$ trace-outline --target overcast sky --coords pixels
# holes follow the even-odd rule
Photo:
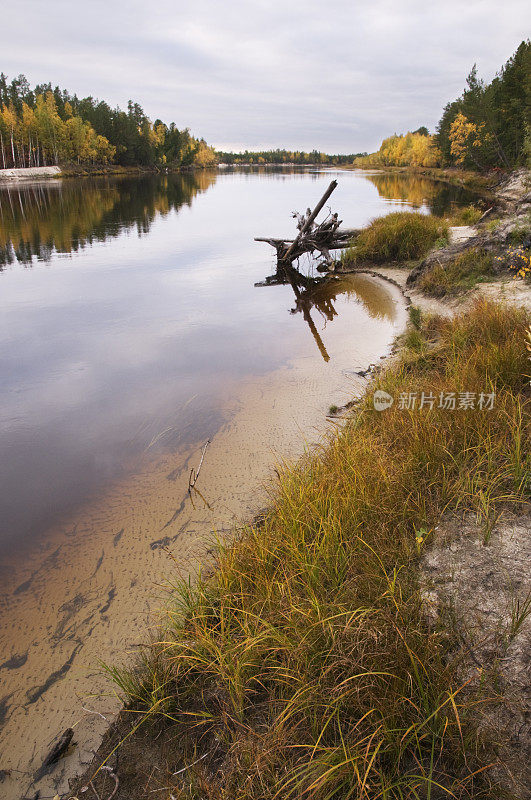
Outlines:
[[[490,79],[531,30],[531,16],[529,0],[249,0],[36,0],[0,0],[2,31],[0,51],[0,67],[10,78],[23,72],[32,83],[50,81],[82,96],[91,95],[125,108],[129,97],[140,103],[150,118],[177,122],[221,149],[267,149],[276,147],[346,153],[376,149],[384,136],[425,125],[433,130],[445,103],[461,93],[466,75],[475,61],[481,76]]]

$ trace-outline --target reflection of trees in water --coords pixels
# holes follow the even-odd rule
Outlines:
[[[371,318],[382,319],[394,319],[395,307],[392,296],[385,287],[367,275],[357,274],[338,278],[318,284],[311,294],[314,305],[326,319],[331,321],[337,313],[333,308],[333,304],[337,299],[339,295],[345,296],[350,300],[361,303]],[[330,317],[327,311],[329,308],[333,312]]]
[[[54,252],[72,253],[96,241],[104,241],[119,234],[122,230],[135,227],[139,235],[148,232],[157,215],[165,215],[185,204],[190,205],[197,194],[205,191],[216,181],[217,173],[201,171],[176,175],[113,179],[100,178],[4,187],[0,189],[0,268],[16,260],[29,266],[33,259],[48,260]]]
[[[443,215],[455,206],[467,205],[478,200],[479,195],[460,187],[433,180],[420,175],[397,173],[374,173],[366,176],[376,187],[380,196],[389,199],[398,199],[406,201],[417,208],[426,204],[432,213],[439,216]]]
[[[340,294],[353,301],[360,302],[371,317],[393,320],[395,313],[395,308],[392,295],[367,275],[359,275],[337,278],[314,278],[304,275],[294,268],[285,268],[262,285],[271,285],[288,282],[292,287],[295,295],[295,306],[289,310],[291,314],[301,313],[308,325],[323,359],[328,362],[330,357],[312,316],[312,309],[319,313],[326,324],[332,321],[339,314],[334,305]]]

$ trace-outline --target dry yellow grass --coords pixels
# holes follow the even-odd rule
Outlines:
[[[345,265],[360,262],[383,263],[391,261],[404,262],[424,257],[439,238],[446,236],[449,225],[443,220],[433,216],[409,212],[394,212],[373,220],[367,228],[363,229],[343,257]]]
[[[372,386],[358,414],[319,451],[281,473],[271,510],[261,525],[248,527],[236,542],[220,550],[215,577],[192,586],[176,584],[160,639],[147,650],[143,667],[130,671],[112,669],[113,675],[142,720],[161,720],[175,728],[177,746],[191,761],[208,754],[183,775],[169,778],[174,797],[231,800],[278,798],[385,800],[499,797],[498,789],[490,784],[488,747],[479,739],[453,665],[446,630],[428,630],[423,619],[418,582],[418,559],[443,511],[473,508],[487,520],[499,503],[522,504],[528,495],[529,456],[526,444],[528,364],[524,333],[529,322],[524,312],[483,301],[462,317],[452,320],[414,318],[402,359]],[[400,409],[398,395],[425,391],[438,398],[440,392],[496,393],[493,410],[480,409]],[[392,407],[381,413],[372,408],[372,389],[381,388],[396,398]]]

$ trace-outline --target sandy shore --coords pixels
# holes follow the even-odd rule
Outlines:
[[[121,705],[101,671],[101,661],[115,665],[148,637],[158,609],[166,602],[165,576],[193,576],[200,565],[208,565],[215,539],[248,520],[267,505],[267,489],[276,462],[301,456],[306,444],[315,443],[327,431],[326,412],[331,404],[342,404],[363,390],[364,380],[352,374],[390,351],[393,338],[404,327],[406,316],[404,299],[398,287],[367,276],[358,276],[384,309],[387,323],[358,330],[359,342],[346,337],[342,352],[334,355],[334,366],[312,358],[300,358],[271,374],[245,380],[233,405],[225,411],[226,422],[209,446],[197,486],[204,499],[195,494],[193,505],[187,492],[190,467],[198,465],[202,442],[197,442],[185,452],[146,459],[130,478],[114,486],[45,535],[46,546],[22,563],[7,564],[0,609],[3,620],[0,647],[4,660],[0,667],[3,688],[0,703],[2,768],[14,770],[1,786],[4,800],[19,798],[25,792],[55,737],[68,727],[74,727],[76,748],[38,787],[44,796],[67,789],[67,779],[89,763],[108,724]]]
[[[51,178],[60,176],[61,172],[61,168],[58,166],[51,166],[47,167],[40,167],[13,169],[0,169],[0,182],[15,182],[27,180],[31,180],[45,178]]]

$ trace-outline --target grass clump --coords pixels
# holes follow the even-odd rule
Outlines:
[[[472,248],[451,261],[444,264],[437,264],[418,278],[418,288],[426,294],[434,297],[455,296],[474,287],[479,282],[493,280],[496,276],[493,253],[476,248]]]
[[[422,313],[420,308],[416,306],[410,305],[408,311],[409,321],[412,327],[417,330],[421,331],[422,317]]]
[[[531,213],[527,213],[516,226],[513,231],[510,232],[507,237],[507,244],[514,246],[524,246],[528,248],[531,246]]]
[[[136,710],[174,726],[176,747],[190,767],[184,777],[165,777],[165,786],[180,800],[202,797],[206,800],[271,800],[275,798],[385,800],[499,797],[499,789],[489,786],[486,752],[469,719],[470,694],[462,691],[443,630],[427,629],[419,591],[418,557],[444,511],[474,510],[479,513],[488,497],[490,506],[525,499],[530,457],[524,445],[527,357],[525,333],[529,320],[524,311],[482,301],[455,321],[412,314],[412,327],[425,343],[419,352],[407,350],[402,360],[378,378],[356,416],[319,451],[281,472],[270,512],[260,526],[249,526],[235,543],[221,550],[213,578],[175,586],[161,639],[147,651],[145,668],[137,674],[115,671],[115,677]],[[496,392],[493,410],[439,408],[439,393]],[[395,403],[383,413],[373,410],[372,390],[378,388],[395,397]],[[407,409],[399,402],[402,396],[416,396],[417,407]],[[432,406],[418,407],[422,391],[436,398]]]
[[[434,244],[434,248],[437,249],[442,249],[448,246],[449,242],[449,240],[448,235],[445,235],[438,237]]]
[[[366,262],[381,263],[392,261],[405,262],[423,257],[428,252],[438,239],[447,235],[447,224],[439,218],[418,213],[402,212],[394,212],[383,217],[373,220],[369,226],[362,231],[347,252],[345,258],[346,263]]]
[[[472,205],[456,210],[450,219],[449,224],[453,226],[473,226],[481,219],[483,212],[478,208]]]
[[[422,323],[423,319],[421,309],[415,306],[411,305],[408,310],[409,324],[405,332],[402,336],[400,341],[407,349],[419,353],[426,347],[426,338],[422,329]]]

